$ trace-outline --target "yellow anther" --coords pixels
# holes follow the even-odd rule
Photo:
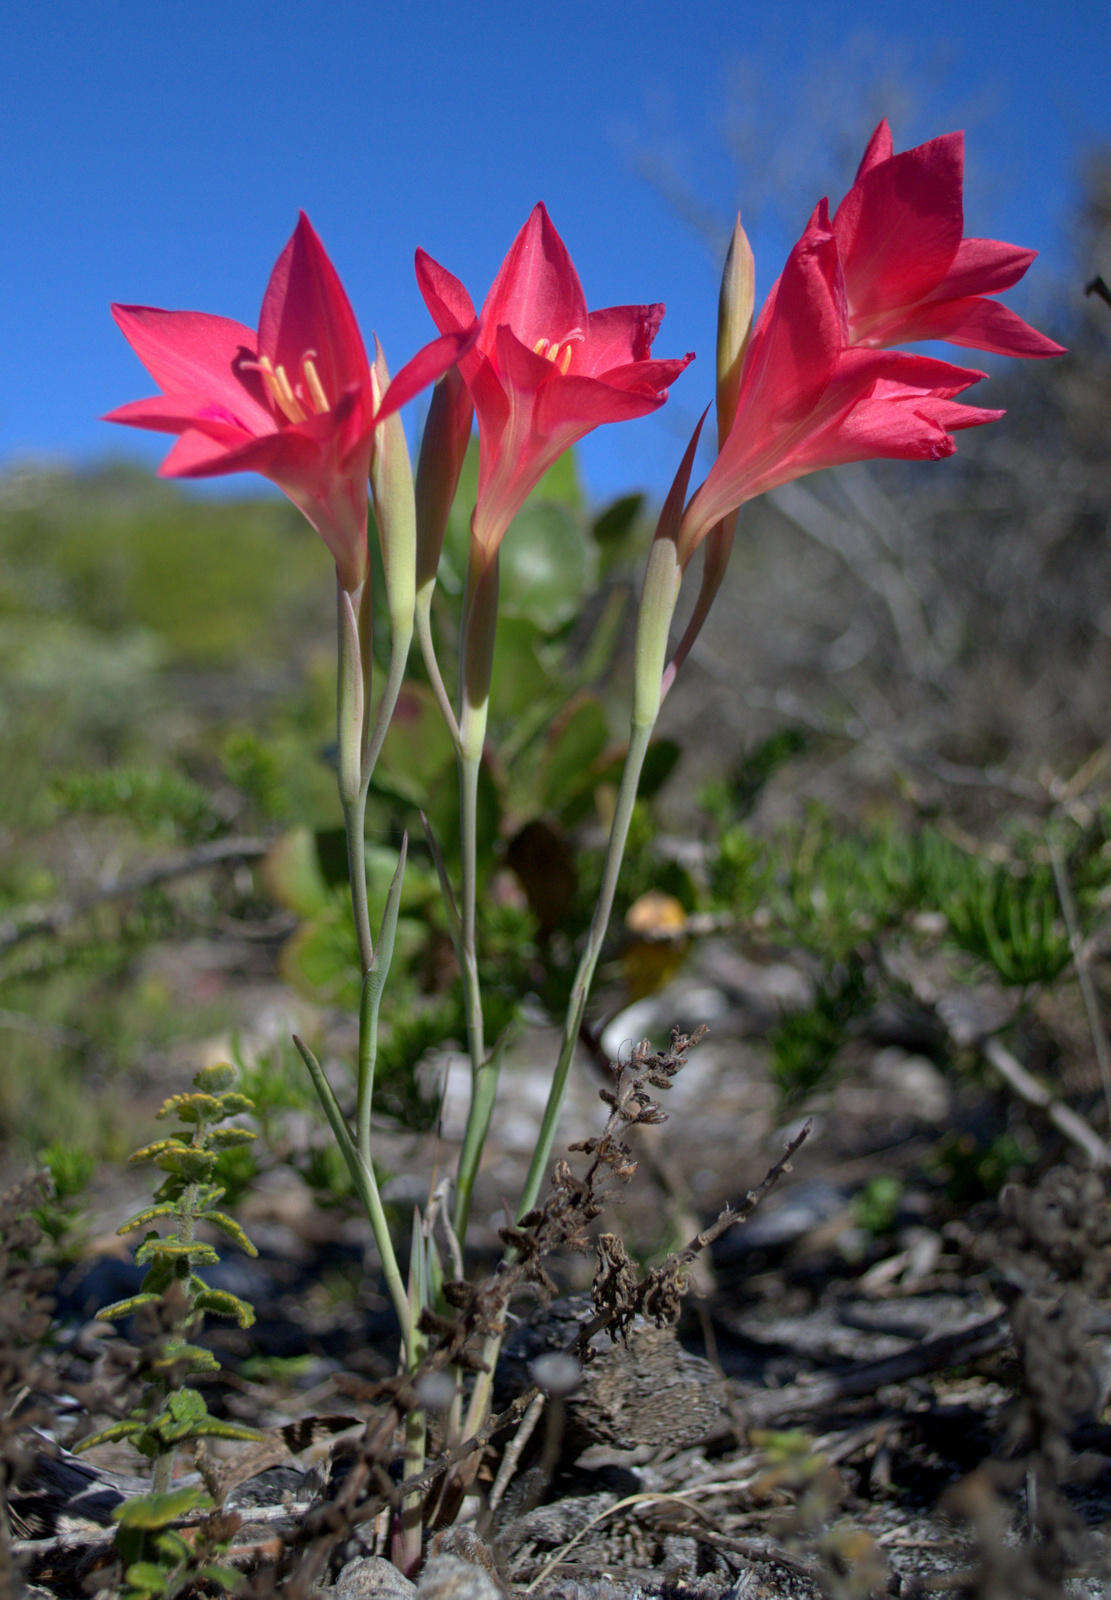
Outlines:
[[[533,351],[559,367],[560,371],[564,374],[568,372],[572,357],[571,340],[563,346],[546,338],[540,337],[533,346]]]
[[[311,397],[313,408],[316,413],[325,413],[331,408],[314,362],[315,351],[308,351],[302,359],[302,369],[306,386]]]
[[[267,397],[288,420],[295,423],[305,420],[306,413],[295,395],[282,365],[274,366],[266,356],[260,356],[257,363]]]

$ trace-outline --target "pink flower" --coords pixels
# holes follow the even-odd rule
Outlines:
[[[984,374],[918,355],[851,346],[838,248],[824,200],[817,208],[759,316],[744,356],[735,418],[711,471],[686,508],[677,535],[677,558],[683,567],[714,525],[747,500],[781,484],[824,467],[875,457],[937,459],[954,452],[953,431],[995,420],[1001,412],[958,404],[955,398]]]
[[[1062,353],[1062,348],[991,297],[1021,279],[1037,252],[998,241],[963,237],[963,133],[953,132],[896,155],[888,123],[882,120],[871,138],[854,183],[834,215],[832,229],[841,257],[851,342],[875,348],[929,339],[1015,356],[1044,357]]]
[[[664,312],[663,305],[623,306],[588,313],[578,274],[542,203],[536,206],[514,242],[482,306],[478,339],[458,363],[477,413],[480,441],[479,486],[471,531],[485,562],[492,559],[511,520],[542,475],[565,450],[598,425],[644,415],[665,403],[668,386],[694,357],[654,361],[649,353]],[[417,279],[430,312],[442,333],[460,332],[474,322],[473,304],[461,282],[421,250],[416,255]]]
[[[117,323],[162,392],[111,411],[105,420],[180,435],[159,469],[162,476],[209,477],[244,470],[258,471],[278,485],[319,532],[334,557],[341,586],[354,593],[367,577],[367,482],[376,425],[452,365],[474,330],[455,329],[424,347],[395,377],[384,394],[376,394],[361,334],[337,273],[304,213],[275,266],[263,299],[257,333],[237,322],[209,314],[112,305]]]

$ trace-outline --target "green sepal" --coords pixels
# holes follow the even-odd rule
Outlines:
[[[77,1442],[72,1448],[74,1454],[80,1454],[100,1444],[133,1437],[144,1431],[147,1423],[134,1419],[126,1419],[115,1423]]]
[[[171,1262],[184,1260],[209,1265],[218,1263],[220,1257],[212,1246],[202,1241],[187,1242],[151,1236],[136,1250],[135,1261],[137,1265],[144,1265],[158,1257]]]
[[[111,1304],[97,1311],[97,1318],[101,1320],[115,1320],[132,1315],[144,1306],[158,1302],[161,1298],[160,1293],[148,1292],[141,1292],[131,1297]]]
[[[215,1211],[207,1211],[203,1213],[202,1220],[219,1229],[228,1236],[248,1255],[254,1257],[258,1254],[257,1248],[248,1237],[240,1225],[232,1218],[223,1212]]]
[[[254,1309],[231,1292],[216,1289],[206,1288],[203,1292],[198,1294],[194,1301],[194,1309],[210,1312],[215,1315],[228,1316],[233,1317],[241,1328],[247,1328],[253,1325],[255,1318]]]
[[[153,1206],[131,1217],[116,1229],[118,1235],[123,1235],[159,1217],[180,1215],[179,1208],[172,1202],[167,1201]]]
[[[196,1509],[211,1509],[214,1503],[207,1491],[198,1487],[186,1487],[161,1493],[151,1494],[124,1502],[112,1511],[112,1517],[121,1527],[154,1530],[165,1528],[174,1521]]]

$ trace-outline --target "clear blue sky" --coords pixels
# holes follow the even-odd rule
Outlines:
[[[374,0],[149,0],[9,1],[5,11],[0,129],[6,208],[0,264],[3,399],[0,403],[0,463],[44,453],[83,462],[114,452],[157,463],[164,441],[97,422],[102,410],[149,392],[149,381],[107,315],[110,299],[213,311],[254,324],[267,273],[303,206],[332,254],[367,333],[376,328],[395,367],[433,332],[412,278],[412,251],[419,243],[464,279],[479,303],[501,256],[535,200],[544,199],[577,264],[590,306],[662,299],[669,306],[657,354],[700,353],[660,417],[605,430],[583,452],[588,483],[600,495],[642,485],[659,493],[672,475],[683,427],[711,396],[716,272],[706,240],[642,172],[650,164],[707,216],[725,222],[739,205],[752,220],[761,288],[768,287],[812,203],[843,173],[848,147],[859,150],[879,111],[888,110],[899,147],[960,125],[969,129],[968,231],[1036,246],[1047,254],[1009,302],[1034,315],[1050,273],[1070,270],[1068,219],[1082,155],[1111,138],[1108,13],[1102,3],[1052,7],[1044,0],[843,4],[646,0],[638,6],[602,0],[374,4]],[[747,126],[749,137],[738,165],[727,139]]]

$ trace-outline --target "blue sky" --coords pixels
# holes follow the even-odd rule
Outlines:
[[[303,206],[326,242],[367,333],[376,329],[395,368],[433,332],[412,277],[412,251],[418,243],[458,274],[480,302],[502,255],[536,199],[544,199],[577,264],[590,306],[663,299],[669,307],[656,354],[700,353],[659,417],[604,430],[583,447],[584,472],[595,494],[667,487],[690,419],[711,397],[717,269],[707,237],[740,207],[752,226],[761,289],[769,286],[814,201],[839,181],[882,110],[889,111],[899,148],[960,125],[969,135],[968,231],[1037,247],[1046,255],[1008,301],[1036,317],[1052,274],[1075,273],[1067,227],[1081,159],[1097,143],[1111,144],[1106,7],[1082,0],[1067,10],[1034,1],[902,5],[883,0],[843,4],[646,0],[639,6],[603,1],[373,4],[373,0],[192,0],[8,2],[0,133],[7,215],[0,253],[0,324],[5,372],[0,418],[0,465],[34,454],[85,462],[113,452],[157,464],[164,441],[99,423],[99,412],[148,392],[151,384],[108,317],[109,300],[215,311],[253,324],[269,269]]]

